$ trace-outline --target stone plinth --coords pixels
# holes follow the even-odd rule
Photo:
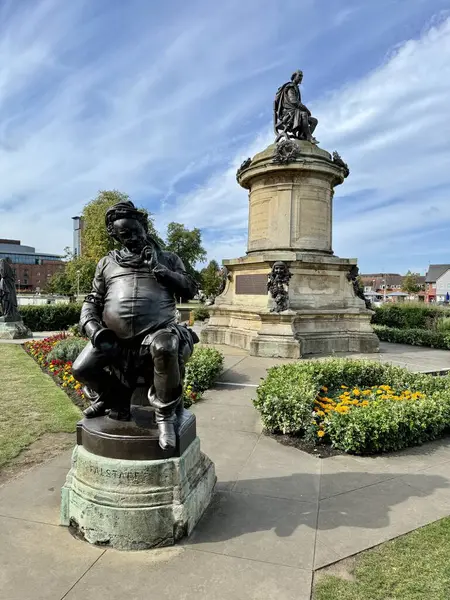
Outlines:
[[[196,437],[195,416],[185,409],[178,415],[177,434],[177,446],[170,456],[158,446],[158,431],[153,418],[153,409],[143,406],[132,406],[132,421],[122,422],[113,420],[106,416],[82,420],[77,427],[77,445],[72,456],[72,466],[62,491],[61,524],[72,527],[77,534],[89,542],[125,550],[137,550],[171,545],[190,534],[211,500],[216,480],[214,465],[200,450],[200,440]]]
[[[180,458],[146,461],[115,459],[98,456],[89,452],[81,446],[76,446],[73,454],[72,465],[65,485],[62,489],[61,524],[72,527],[88,542],[123,550],[139,550],[171,545],[190,534],[211,500],[215,483],[214,465],[200,450],[200,442],[197,437]]]
[[[241,171],[238,178],[240,185],[249,190],[249,208],[248,253],[259,252],[263,250],[283,250],[308,251],[332,254],[332,199],[334,186],[343,182],[344,176],[342,168],[333,162],[329,153],[306,141],[291,142],[296,145],[299,155],[297,159],[285,164],[274,163],[273,159],[277,146],[273,144],[253,158],[250,165]]]
[[[348,276],[357,259],[336,258],[332,250],[332,202],[335,186],[341,184],[347,175],[346,168],[331,158],[329,153],[306,141],[289,141],[292,157],[286,162],[280,161],[279,148],[274,144],[245,163],[238,171],[238,182],[249,191],[249,232],[247,257],[223,261],[229,273],[229,281],[213,307],[208,325],[202,331],[202,342],[208,344],[224,344],[241,347],[256,356],[294,358],[317,354],[330,354],[342,352],[378,352],[379,342],[370,325],[372,311],[366,309],[364,301],[356,296]],[[288,310],[273,313],[274,304],[267,291],[267,278],[276,261],[284,262],[292,275],[288,290]]]
[[[0,339],[25,339],[34,337],[31,331],[22,321],[2,321],[0,317]]]

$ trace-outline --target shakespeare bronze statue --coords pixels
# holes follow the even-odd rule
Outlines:
[[[5,322],[13,322],[22,320],[18,310],[18,305],[16,293],[14,272],[8,260],[6,259],[0,259],[0,305],[2,314],[0,321]]]
[[[130,420],[130,400],[138,377],[144,377],[148,390],[148,401],[154,409],[159,433],[159,445],[164,450],[175,449],[177,416],[183,409],[183,389],[184,367],[199,339],[193,331],[176,322],[176,297],[193,298],[197,292],[197,286],[187,273],[181,260],[176,254],[164,251],[148,232],[147,218],[143,212],[136,209],[131,201],[117,203],[106,212],[106,227],[109,235],[122,245],[122,249],[112,251],[98,262],[91,292],[85,299],[81,312],[80,327],[91,341],[73,364],[74,377],[84,385],[84,393],[92,402],[84,413],[87,419],[108,414],[109,418],[124,421]]]
[[[288,288],[289,282],[292,276],[286,264],[282,261],[278,261],[273,264],[272,270],[268,277],[267,288],[274,302],[271,312],[281,312],[286,310],[289,308],[288,297]]]
[[[301,94],[299,87],[303,79],[303,72],[299,70],[292,74],[291,81],[284,84],[277,91],[274,103],[274,127],[276,138],[276,143],[282,139],[292,139],[307,140],[314,144],[318,143],[313,134],[318,124],[318,120],[312,116],[310,110],[302,103]]]

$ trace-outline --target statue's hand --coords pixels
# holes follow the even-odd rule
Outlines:
[[[147,246],[142,250],[141,255],[141,257],[147,265],[151,271],[153,270],[158,263],[155,249],[148,246]]]
[[[165,277],[164,276],[169,270],[166,266],[161,264],[162,263],[157,263],[153,269],[153,273],[157,278],[161,277]]]
[[[96,332],[92,339],[92,343],[94,347],[105,355],[111,358],[115,358],[119,352],[119,348],[117,336],[115,334],[112,330],[106,328],[102,328]]]

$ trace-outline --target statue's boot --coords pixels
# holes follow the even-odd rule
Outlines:
[[[155,390],[152,386],[148,392],[149,403],[155,410],[155,415],[159,433],[159,444],[162,449],[167,451],[176,449],[176,436],[177,410],[182,402],[182,395],[178,397],[174,400],[167,403],[162,402],[156,395]]]
[[[82,412],[86,418],[93,418],[105,415],[108,411],[104,401],[101,399],[101,395],[97,392],[85,385],[82,389],[84,395],[92,404]]]

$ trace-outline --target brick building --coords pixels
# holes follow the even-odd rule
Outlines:
[[[61,256],[53,254],[41,253],[36,253],[35,248],[33,247],[22,245],[19,240],[4,239],[0,239],[0,259],[9,259],[14,272],[16,279],[17,290],[21,292],[39,292],[44,290],[48,281],[55,273],[64,268],[64,264]]]

